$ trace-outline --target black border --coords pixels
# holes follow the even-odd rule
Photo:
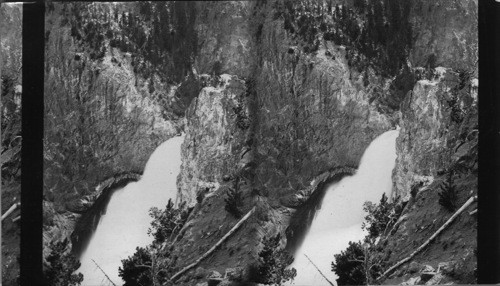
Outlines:
[[[478,283],[485,284],[500,283],[500,195],[499,189],[500,183],[500,86],[500,75],[495,67],[500,67],[500,33],[500,3],[490,0],[478,0],[479,16],[478,22],[479,34],[479,155],[478,204]]]
[[[43,94],[44,90],[44,31],[45,27],[44,10],[45,4],[41,2],[23,4],[22,59],[22,83],[23,88],[22,101],[22,164],[21,168],[22,172],[21,197],[21,242],[20,259],[21,285],[42,285],[43,274],[42,269],[42,253],[43,249],[42,224],[43,213],[42,209],[43,181],[43,128],[44,106]]]

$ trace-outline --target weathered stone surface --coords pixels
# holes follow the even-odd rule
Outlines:
[[[474,110],[477,106],[477,101],[472,97],[472,93],[465,93],[458,97],[451,91],[458,86],[460,81],[458,74],[448,69],[436,68],[437,77],[431,80],[420,80],[403,102],[401,111],[402,115],[400,134],[396,143],[397,153],[396,166],[393,175],[396,196],[400,195],[402,200],[408,200],[413,186],[420,184],[422,188],[432,183],[434,177],[438,175],[438,172],[448,168],[453,163],[451,160],[454,149],[460,145],[460,123],[453,122],[450,105],[451,100],[457,100],[457,105],[461,113],[473,116]]]
[[[242,112],[246,113],[246,107],[244,95],[246,90],[245,83],[236,76],[222,75],[223,82],[220,86],[203,88],[199,95],[191,104],[186,113],[185,141],[182,146],[182,161],[181,172],[178,178],[178,185],[179,189],[178,200],[185,201],[192,205],[199,191],[207,188],[214,192],[223,180],[224,176],[232,175],[238,168],[240,160],[239,154],[244,150],[246,131],[238,127],[238,120],[246,120],[243,118],[239,118],[235,111],[238,106],[242,107]]]
[[[338,167],[324,173],[315,178],[311,183],[311,185],[300,191],[294,194],[289,195],[281,198],[280,202],[283,206],[291,208],[297,208],[309,199],[314,192],[324,188],[326,184],[339,179],[345,176],[350,176],[355,174],[356,169],[351,167]]]

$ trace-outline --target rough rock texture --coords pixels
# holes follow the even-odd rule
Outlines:
[[[218,85],[205,87],[191,104],[186,113],[185,138],[181,151],[183,160],[178,180],[178,201],[185,201],[194,207],[188,221],[181,231],[180,238],[173,251],[173,255],[179,257],[179,268],[194,261],[210,248],[235,225],[238,219],[224,210],[226,193],[229,188],[237,188],[242,194],[244,202],[242,213],[248,212],[254,204],[251,194],[252,190],[249,177],[246,172],[252,159],[250,148],[250,137],[247,89],[245,82],[236,76],[222,75]],[[211,271],[223,273],[230,267],[246,267],[249,261],[253,261],[257,242],[254,238],[256,229],[256,219],[252,217],[212,255],[198,266]],[[205,278],[192,272],[175,283],[182,285],[194,285],[196,281]]]
[[[451,215],[440,203],[439,192],[443,192],[443,184],[450,178],[457,197],[453,201],[459,207],[472,196],[477,195],[477,156],[478,140],[477,95],[476,80],[473,76],[467,77],[447,69],[436,68],[436,77],[431,80],[420,80],[403,103],[400,135],[396,142],[397,154],[396,165],[393,173],[394,191],[395,196],[400,196],[400,200],[408,202],[394,233],[383,243],[388,258],[390,265],[407,256],[431,236]],[[468,213],[476,207],[476,203],[459,217],[421,253],[411,260],[436,267],[446,261],[459,261],[459,267],[443,267],[443,274],[433,276],[429,283],[474,283],[477,258],[477,224],[475,216]],[[402,279],[407,279],[411,269],[405,272],[404,268],[389,278],[383,283],[390,284],[400,283]]]
[[[190,205],[194,204],[198,194],[208,194],[218,188],[225,175],[234,176],[240,161],[247,150],[245,137],[248,121],[248,113],[245,95],[246,91],[245,82],[235,76],[221,75],[222,83],[215,87],[204,87],[198,97],[194,99],[186,113],[185,140],[182,146],[182,162],[181,169],[178,179],[178,185],[179,189],[178,200],[185,201]]]
[[[305,187],[316,176],[330,168],[338,166],[357,166],[364,150],[376,136],[393,128],[392,115],[381,114],[370,101],[370,86],[366,88],[362,82],[362,76],[358,73],[351,71],[345,58],[345,49],[326,42],[317,53],[311,54],[303,53],[297,48],[291,55],[288,51],[293,41],[282,28],[282,22],[278,20],[266,21],[262,29],[261,48],[262,63],[256,76],[255,87],[257,106],[255,113],[256,123],[255,145],[258,164],[256,171],[256,186],[268,190],[271,196],[276,198],[284,194],[289,194]]]
[[[180,122],[165,119],[159,95],[166,94],[173,96],[170,88],[155,78],[146,79],[135,73],[130,54],[108,46],[100,60],[93,59],[93,50],[89,47],[90,43],[80,42],[74,37],[72,28],[68,21],[70,17],[66,11],[71,9],[73,4],[56,4],[48,6],[46,18],[45,99],[44,178],[44,199],[51,207],[44,210],[44,249],[46,254],[52,239],[68,239],[78,217],[71,211],[79,212],[80,202],[86,196],[95,197],[99,192],[94,188],[104,180],[119,173],[133,171],[141,173],[150,155],[160,144],[176,134],[181,127]],[[59,229],[61,233],[54,233]]]
[[[413,186],[422,183],[427,186],[437,176],[439,171],[443,172],[458,159],[454,155],[458,148],[471,140],[477,130],[472,126],[466,126],[472,119],[477,123],[477,95],[477,89],[472,86],[473,79],[465,79],[464,85],[465,93],[461,96],[453,91],[461,84],[458,74],[443,68],[436,68],[436,78],[429,80],[419,80],[402,105],[402,115],[400,135],[397,140],[397,160],[394,172],[395,196],[401,196],[401,200],[408,200]],[[455,122],[458,120],[465,120],[465,122]],[[452,100],[455,107],[450,106]],[[473,147],[468,143],[467,147]]]

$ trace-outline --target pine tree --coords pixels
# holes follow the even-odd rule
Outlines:
[[[44,273],[45,281],[47,285],[56,286],[73,286],[80,285],[83,280],[83,275],[80,273],[74,274],[75,271],[80,267],[80,263],[73,255],[69,254],[65,254],[68,244],[68,240],[63,240],[65,241],[53,243],[51,246],[51,252],[46,259],[48,264]]]

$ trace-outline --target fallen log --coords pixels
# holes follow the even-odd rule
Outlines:
[[[253,207],[238,223],[234,225],[232,229],[221,238],[217,243],[194,262],[185,267],[171,277],[169,281],[172,282],[174,281],[187,271],[193,268],[215,251],[221,244],[239,228],[255,211],[256,207]]]
[[[20,203],[15,203],[2,215],[1,220],[2,221],[10,215],[14,210],[20,206]]]
[[[435,233],[419,247],[407,257],[401,260],[384,272],[381,276],[376,279],[377,282],[384,278],[396,269],[413,258],[417,254],[421,251],[445,229],[454,221],[456,217],[462,213],[467,207],[477,200],[477,196],[474,196],[468,199],[466,203],[449,218]]]
[[[13,219],[12,218],[12,222],[14,222],[18,221],[21,217],[20,215],[18,216]]]

